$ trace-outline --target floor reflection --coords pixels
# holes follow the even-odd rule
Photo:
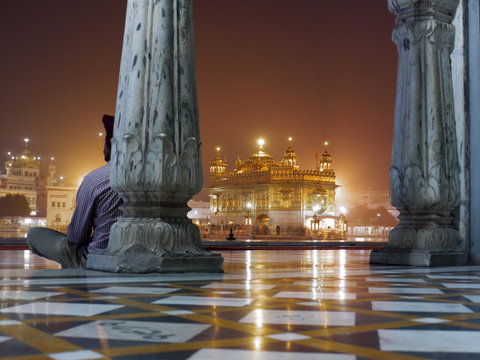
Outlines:
[[[471,360],[480,358],[480,266],[428,268],[373,266],[368,265],[369,250],[329,250],[223,251],[225,274],[116,274],[84,270],[60,269],[57,264],[24,251],[0,251],[0,360],[87,359],[131,360],[142,359],[205,360],[209,359],[246,360],[295,360],[436,359],[454,359]],[[448,345],[446,339],[454,339],[455,344]]]

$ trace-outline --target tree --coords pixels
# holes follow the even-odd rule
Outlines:
[[[24,195],[18,194],[8,194],[4,197],[0,197],[0,216],[28,216],[30,213],[30,209],[28,199]]]

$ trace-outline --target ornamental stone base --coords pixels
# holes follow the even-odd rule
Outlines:
[[[399,265],[416,266],[454,266],[463,265],[468,262],[468,254],[462,247],[462,242],[459,234],[457,230],[432,223],[414,227],[410,223],[406,225],[401,223],[390,232],[388,242],[385,249],[373,250],[370,255],[370,264],[377,264]]]
[[[91,251],[88,257],[87,264],[88,269],[113,272],[138,273],[175,273],[194,272],[222,272],[223,259],[220,254],[210,253],[204,249],[200,239],[199,229],[190,222],[176,223],[169,223],[159,219],[136,219],[122,218],[112,226],[110,234],[110,242],[107,249]]]
[[[370,264],[402,265],[424,267],[437,266],[457,266],[466,264],[468,260],[468,254],[464,253],[447,253],[423,251],[407,251],[403,252],[399,251],[393,251],[386,249],[382,249],[378,250],[373,250],[370,255]]]

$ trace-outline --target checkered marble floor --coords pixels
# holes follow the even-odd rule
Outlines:
[[[126,360],[149,359],[307,360],[418,359],[469,360],[480,359],[480,266],[425,268],[369,266],[368,261],[369,251],[343,250],[223,251],[225,274],[205,274],[131,275],[60,269],[57,264],[35,256],[27,251],[0,251],[0,360],[71,360],[104,359]]]

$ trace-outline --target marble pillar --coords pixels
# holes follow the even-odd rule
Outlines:
[[[122,217],[111,227],[109,244],[106,249],[89,253],[87,268],[116,272],[140,273],[155,272],[222,272],[223,257],[205,251],[201,242],[199,230],[186,216],[189,209],[186,202],[202,189],[201,148],[198,117],[192,0],[128,0],[126,21],[118,89],[114,135],[112,142],[111,185],[123,200]]]
[[[468,31],[468,92],[469,96],[468,100],[468,109],[470,125],[470,190],[470,220],[471,261],[476,264],[480,264],[480,186],[477,185],[480,183],[480,100],[479,96],[480,92],[480,4],[479,0],[467,0]]]
[[[391,231],[386,249],[371,252],[370,263],[422,266],[445,265],[458,265],[466,263],[468,259],[465,243],[458,231],[458,215],[460,196],[459,161],[458,156],[450,55],[454,47],[455,29],[452,22],[459,0],[388,0],[389,9],[396,17],[396,26],[393,32],[393,39],[398,49],[398,70],[392,162],[390,172],[390,184],[391,202],[399,211],[400,224]]]

